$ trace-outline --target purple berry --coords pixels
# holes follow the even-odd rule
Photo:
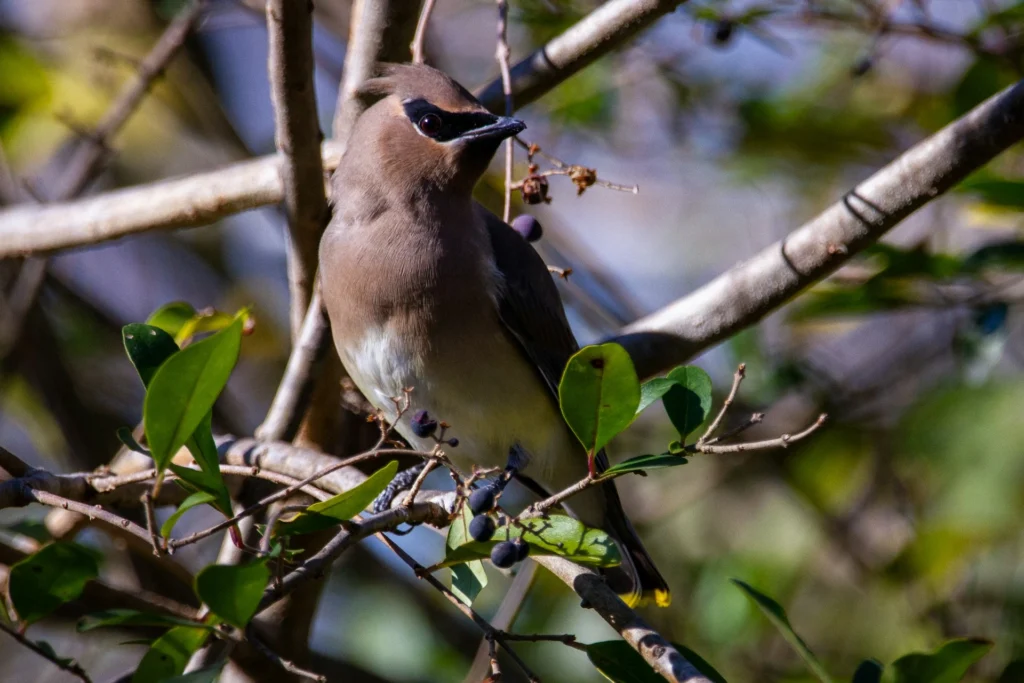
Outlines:
[[[437,430],[438,422],[430,417],[428,412],[424,410],[419,410],[411,417],[411,427],[414,434],[420,438],[428,438]]]
[[[529,545],[521,538],[517,538],[512,543],[516,550],[516,562],[522,562],[529,556]]]
[[[514,544],[508,541],[503,541],[495,545],[491,552],[490,558],[493,565],[499,568],[510,568],[517,562],[518,552]]]
[[[513,219],[511,226],[525,239],[529,242],[534,242],[540,240],[543,234],[542,226],[536,218],[528,214],[522,214]]]
[[[497,490],[492,484],[488,484],[487,486],[474,490],[467,500],[471,511],[475,515],[480,515],[493,509],[495,505]]]
[[[487,542],[492,538],[496,529],[496,525],[493,519],[484,513],[473,518],[469,525],[469,534],[476,542]]]
[[[447,443],[448,445],[453,448],[458,447],[459,443],[459,439],[453,437],[449,439],[448,438]]]

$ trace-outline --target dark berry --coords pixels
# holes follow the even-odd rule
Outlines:
[[[493,565],[499,568],[511,568],[517,561],[518,553],[514,543],[507,541],[498,543],[494,546],[491,552],[490,558]]]
[[[851,74],[854,78],[863,76],[869,72],[874,66],[871,56],[863,56],[854,63],[851,68]]]
[[[529,546],[522,538],[518,538],[512,542],[516,550],[516,558],[517,562],[521,562],[525,560],[529,554]]]
[[[539,221],[531,215],[527,214],[521,214],[512,221],[511,226],[525,239],[529,242],[534,242],[540,240],[543,234],[543,230]]]
[[[720,46],[725,45],[729,42],[733,35],[735,24],[732,20],[722,19],[715,23],[713,33],[713,42]]]
[[[475,490],[469,497],[468,502],[471,512],[475,515],[480,515],[489,511],[494,508],[496,500],[497,489],[494,485],[490,484]]]
[[[420,438],[428,438],[437,430],[438,422],[430,417],[429,413],[424,410],[419,410],[412,416],[411,423],[412,430],[415,435]]]
[[[448,445],[453,448],[458,447],[459,443],[458,439],[454,437],[451,438],[446,441]]]
[[[469,534],[476,542],[487,542],[493,537],[496,527],[494,520],[489,516],[485,514],[481,514],[474,517],[469,524]]]

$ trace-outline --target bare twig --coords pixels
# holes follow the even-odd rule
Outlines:
[[[264,422],[256,431],[256,438],[270,441],[291,440],[297,432],[303,415],[311,397],[317,368],[331,340],[328,330],[329,326],[323,309],[320,288],[316,285],[299,335],[295,342],[282,379],[277,389]]]
[[[569,29],[511,68],[511,89],[517,105],[521,107],[531,103],[569,77],[628,41],[686,0],[608,0]],[[477,98],[491,111],[502,111],[504,96],[503,81],[499,78],[476,91]]]
[[[1024,136],[1024,81],[999,93],[911,149],[845,195],[840,201],[786,237],[689,295],[627,326],[615,339],[629,351],[642,378],[682,362],[718,342],[754,324],[807,287],[833,272],[917,209],[937,197]]]
[[[424,48],[426,29],[429,23],[434,7],[436,0],[425,0],[418,19],[413,40],[410,46],[412,58],[412,62],[416,64],[421,64],[425,63]]]
[[[153,554],[158,556],[161,555],[164,549],[162,545],[161,540],[156,522],[153,501],[152,491],[148,490],[141,496],[144,509],[148,532],[153,549]]]
[[[146,530],[128,519],[103,509],[100,505],[90,505],[56,495],[42,490],[30,489],[25,493],[33,500],[47,506],[74,511],[91,519],[96,518],[114,527],[120,528],[149,544],[150,536]]]
[[[776,438],[738,444],[718,445],[707,443],[702,444],[698,442],[687,448],[687,452],[695,452],[709,454],[735,453],[756,450],[764,450],[776,448],[785,448],[794,443],[805,438],[817,430],[825,423],[827,416],[823,413],[816,421],[802,431],[792,435],[784,434]]]
[[[75,660],[63,661],[21,633],[0,622],[0,630],[6,633],[17,641],[22,645],[40,656],[46,659],[56,666],[81,680],[85,683],[92,683],[90,678],[82,667]]]
[[[741,433],[751,427],[762,422],[765,416],[764,413],[755,412],[747,420],[733,428],[717,436],[711,438],[705,441],[703,445],[711,445],[731,438]]]
[[[313,81],[312,3],[289,0],[267,0],[266,10],[269,41],[269,60],[268,71],[274,108],[276,146],[283,159],[280,170],[289,231],[288,270],[291,298],[292,339],[297,338],[310,302],[317,266],[319,240],[329,216],[320,151],[321,140]]]
[[[508,18],[509,9],[507,0],[497,0],[498,17],[497,24],[497,36],[496,57],[501,74],[501,78],[504,101],[504,116],[511,116],[514,110],[510,69],[509,63],[510,51],[507,38]],[[511,138],[505,141],[505,168],[504,191],[503,220],[506,224],[510,221],[511,201],[513,178],[514,154],[514,142]]]
[[[697,442],[698,447],[704,445],[717,429],[720,425],[730,407],[734,401],[745,375],[746,364],[741,363],[734,374],[732,386],[717,415]]]
[[[493,627],[499,630],[505,631],[512,626],[527,596],[536,574],[538,566],[534,561],[527,559],[522,563],[496,612],[490,622]],[[488,664],[489,646],[485,637],[478,648],[476,655],[463,683],[477,683],[484,677]]]

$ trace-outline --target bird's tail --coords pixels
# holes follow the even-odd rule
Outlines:
[[[668,607],[671,601],[671,594],[667,583],[658,570],[624,511],[613,482],[608,482],[603,486],[606,499],[606,527],[619,544],[623,552],[623,562],[620,566],[607,569],[603,571],[610,585],[630,607],[641,606],[652,602],[659,607]]]

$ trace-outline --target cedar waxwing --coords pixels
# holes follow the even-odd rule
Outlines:
[[[439,71],[424,65],[387,65],[382,76],[366,81],[361,93],[382,97],[358,118],[332,182],[334,215],[319,248],[322,293],[337,350],[349,375],[368,400],[393,423],[399,416],[393,399],[412,386],[411,408],[395,427],[414,447],[429,451],[435,443],[414,433],[410,420],[418,409],[449,423],[459,446],[444,450],[460,469],[505,466],[512,447],[525,454],[516,476],[536,492],[558,492],[587,476],[587,455],[561,416],[556,392],[565,364],[579,347],[568,325],[555,283],[540,257],[520,234],[473,201],[472,192],[502,141],[526,128],[521,120],[490,114],[469,92]],[[632,604],[651,599],[664,606],[670,601],[668,588],[624,513],[613,481],[586,490],[566,501],[571,512],[585,524],[606,530],[623,548],[623,565],[604,572],[611,586]],[[602,452],[598,463],[608,466]]]

